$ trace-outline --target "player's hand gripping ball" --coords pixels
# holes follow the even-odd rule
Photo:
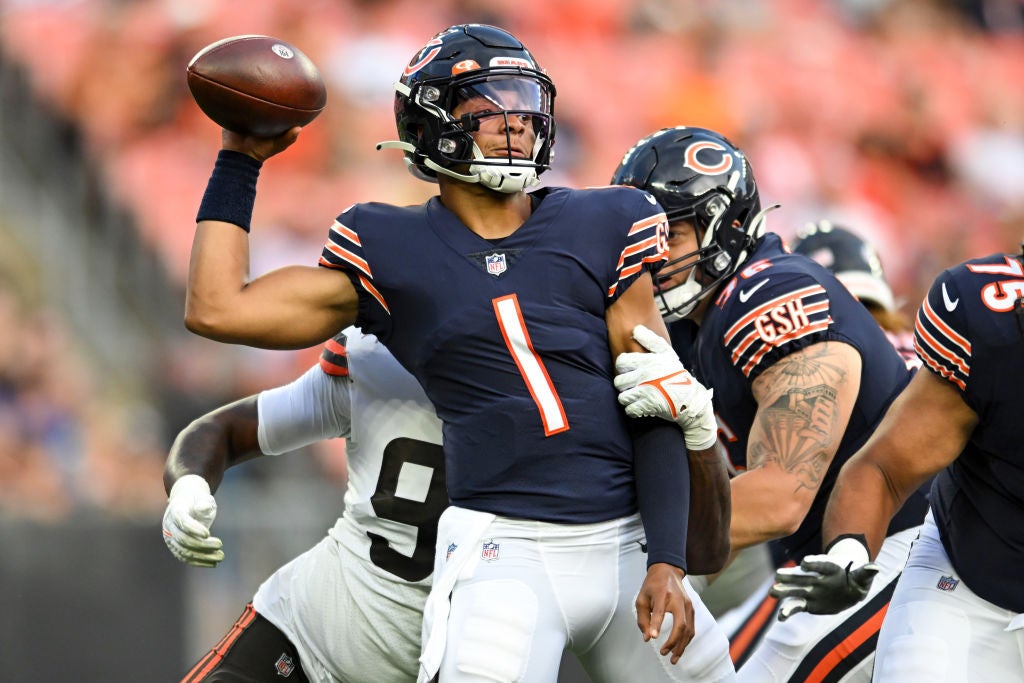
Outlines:
[[[223,128],[245,135],[264,138],[276,137],[293,127],[306,125],[319,115],[326,105],[326,87],[317,67],[310,58],[289,43],[273,37],[258,35],[243,35],[228,38],[212,43],[198,52],[187,65],[187,82],[194,99],[205,114]]]

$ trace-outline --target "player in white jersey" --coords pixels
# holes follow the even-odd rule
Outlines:
[[[447,505],[440,423],[421,388],[376,339],[350,327],[327,344],[318,364],[292,383],[232,403],[197,419],[177,437],[166,462],[165,483],[170,495],[163,527],[165,540],[175,557],[190,564],[213,567],[224,558],[221,541],[209,534],[217,510],[213,495],[227,468],[258,456],[283,454],[324,438],[347,438],[348,478],[344,512],[323,540],[273,573],[261,586],[231,631],[185,675],[184,681],[295,681],[385,683],[416,680],[423,606],[430,588],[438,517]]]

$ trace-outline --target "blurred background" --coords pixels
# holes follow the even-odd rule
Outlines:
[[[220,130],[197,109],[186,88],[185,65],[201,47],[227,36],[259,32],[286,39],[315,59],[328,83],[328,107],[291,149],[264,167],[253,225],[253,274],[291,263],[315,264],[333,217],[354,201],[423,202],[435,189],[406,173],[399,152],[376,152],[374,143],[395,138],[391,86],[413,54],[436,30],[461,22],[497,23],[523,39],[557,84],[555,169],[543,176],[545,184],[603,185],[633,141],[663,126],[696,125],[721,130],[747,152],[759,181],[763,204],[780,203],[768,226],[788,239],[806,222],[829,218],[874,241],[903,310],[910,316],[937,272],[968,257],[1018,248],[1024,233],[1024,2],[1016,0],[518,0],[1,0],[0,5],[0,656],[0,681],[173,681],[224,634],[264,577],[322,537],[339,512],[346,478],[343,441],[231,470],[217,497],[221,508],[215,530],[225,541],[228,560],[214,571],[185,567],[167,554],[160,535],[163,460],[176,432],[209,408],[292,379],[316,360],[319,350],[271,352],[215,344],[186,333],[180,320],[195,213],[219,146]]]

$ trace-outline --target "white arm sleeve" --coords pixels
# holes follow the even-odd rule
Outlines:
[[[351,400],[349,390],[350,382],[348,378],[328,375],[316,364],[290,384],[261,392],[258,397],[258,439],[261,450],[268,455],[277,455],[289,452],[323,439],[348,436],[351,428]]]

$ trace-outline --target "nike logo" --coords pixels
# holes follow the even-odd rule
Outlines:
[[[944,304],[948,312],[953,312],[956,308],[959,302],[959,298],[952,300],[949,295],[946,288],[946,284],[947,283],[943,282],[941,287]]]
[[[747,290],[740,290],[739,295],[739,299],[741,303],[746,303],[755,292],[770,280],[766,278]]]

